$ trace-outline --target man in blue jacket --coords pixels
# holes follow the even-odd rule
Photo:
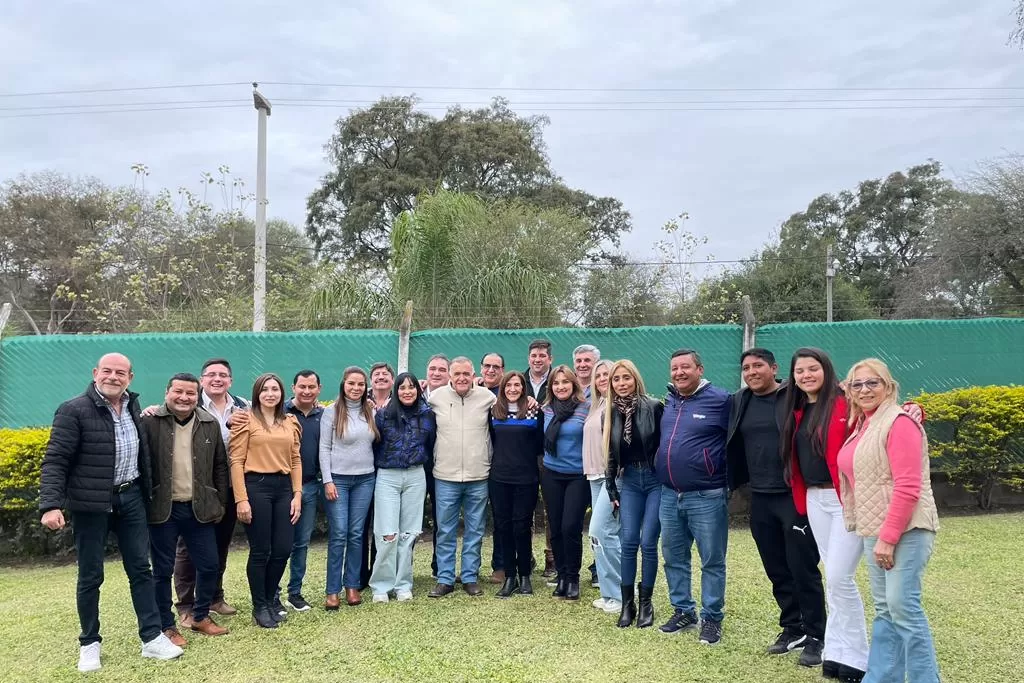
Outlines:
[[[673,353],[670,363],[671,382],[661,423],[660,442],[656,458],[656,474],[663,485],[659,515],[662,529],[662,550],[670,600],[675,612],[660,630],[669,635],[700,626],[700,643],[714,645],[721,640],[726,578],[726,554],[728,533],[726,440],[732,395],[704,379],[700,355],[692,349],[681,349]],[[699,622],[691,588],[691,548],[695,542],[702,565],[701,591],[702,605]]]

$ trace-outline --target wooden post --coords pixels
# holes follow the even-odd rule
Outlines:
[[[408,300],[405,305],[402,320],[400,324],[399,331],[397,373],[407,372],[409,367],[409,357],[413,304],[413,300]]]
[[[742,298],[743,330],[743,351],[753,348],[756,344],[756,322],[752,308],[750,297],[745,294]],[[740,384],[741,388],[745,386],[741,375]]]

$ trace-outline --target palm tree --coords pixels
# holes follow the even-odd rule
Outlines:
[[[309,327],[396,327],[402,302],[412,300],[418,327],[486,327],[507,328],[554,325],[562,321],[559,313],[577,287],[573,266],[589,248],[585,223],[560,211],[542,210],[520,202],[487,202],[476,196],[442,190],[418,199],[416,209],[399,214],[391,232],[391,257],[387,272],[377,277],[359,278],[343,270],[335,273],[313,291],[306,309],[306,320]]]

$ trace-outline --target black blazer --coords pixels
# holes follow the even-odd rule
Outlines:
[[[633,439],[639,438],[644,452],[648,467],[654,469],[656,456],[660,440],[660,425],[665,405],[651,396],[641,396],[633,416]],[[619,501],[619,494],[615,481],[623,466],[620,456],[620,447],[624,422],[622,414],[612,403],[610,441],[605,481],[611,501]]]

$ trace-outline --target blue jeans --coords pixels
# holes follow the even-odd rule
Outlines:
[[[864,552],[875,610],[865,683],[902,683],[907,680],[917,683],[938,683],[939,675],[936,654],[928,621],[921,604],[921,584],[924,571],[933,549],[935,532],[923,529],[914,529],[904,533],[895,547],[893,568],[887,571],[877,566],[873,553],[877,537],[864,538]]]
[[[183,539],[196,572],[195,600],[192,614],[195,621],[201,621],[207,618],[218,582],[219,566],[214,523],[200,523],[195,517],[191,501],[185,502],[172,502],[169,519],[162,523],[150,526],[150,544],[155,590],[155,596],[161,619],[161,628],[165,630],[175,626],[175,618],[172,612],[171,582],[175,561],[177,543],[179,536]]]
[[[651,469],[627,465],[623,472],[620,489],[621,555],[621,582],[629,586],[636,582],[638,548],[642,556],[642,585],[646,588],[653,588],[657,574],[658,560],[658,540],[661,529],[659,515],[662,486]]]
[[[723,621],[726,580],[726,557],[728,533],[728,515],[726,489],[722,488],[681,493],[663,486],[660,507],[665,576],[668,584],[670,601],[673,607],[691,614],[695,613],[696,605],[692,597],[691,576],[691,550],[695,541],[702,566],[701,584],[702,608],[700,614],[702,620],[718,622]]]
[[[438,583],[454,586],[455,578],[458,522],[461,511],[464,517],[464,529],[461,568],[461,579],[464,584],[477,582],[480,568],[482,539],[484,534],[486,504],[488,497],[488,484],[487,480],[468,482],[453,482],[435,479],[435,490],[438,520],[437,541]]]
[[[318,501],[322,500],[323,496],[321,483],[315,479],[302,485],[302,505],[300,517],[296,525],[289,565],[290,576],[287,590],[289,595],[296,595],[301,594],[302,585],[306,571],[308,547],[316,522]]]
[[[422,531],[423,512],[426,490],[425,474],[422,465],[405,469],[380,469],[377,473],[374,498],[373,532],[378,548],[369,584],[374,595],[386,594],[392,591],[411,591],[413,586],[413,544]]]
[[[602,598],[621,601],[621,565],[620,518],[612,514],[613,510],[603,478],[595,481],[590,481],[592,499],[591,503],[592,511],[590,521],[589,534],[596,565]]]
[[[327,566],[326,594],[333,595],[340,593],[342,588],[360,589],[361,552],[365,524],[375,484],[375,473],[348,475],[332,474],[331,479],[337,491],[337,500],[325,502],[329,531]]]

